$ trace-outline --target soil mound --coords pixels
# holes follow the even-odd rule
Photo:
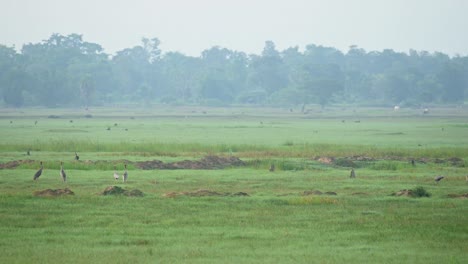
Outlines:
[[[338,195],[336,194],[338,193],[329,191],[327,192],[322,192],[318,190],[311,190],[313,191],[307,190],[309,191],[305,191],[301,194],[304,196],[313,195]]]
[[[129,196],[140,197],[144,196],[144,193],[137,189],[130,190],[126,190],[118,186],[108,186],[102,193],[102,195],[122,195]]]
[[[140,162],[134,163],[137,167],[144,170],[159,169],[222,169],[227,167],[236,166],[244,166],[245,164],[243,161],[236,157],[232,156],[227,157],[213,156],[207,156],[202,159],[194,161],[190,160],[179,161],[177,162],[165,163],[159,160],[147,161]]]
[[[14,160],[16,161],[12,161],[0,164],[0,169],[13,169],[21,165],[22,164],[26,164],[33,163],[36,161],[30,160]]]
[[[308,191],[304,191],[302,195],[304,196],[313,195],[322,195],[323,193],[321,191],[317,190],[306,190]]]
[[[182,194],[186,195],[187,196],[199,197],[206,196],[221,196],[224,194],[218,193],[218,192],[205,189],[201,189],[194,192],[183,192]]]
[[[406,196],[410,197],[414,196],[414,194],[412,190],[408,189],[403,189],[405,190],[401,190],[395,193],[392,193],[392,196]]]
[[[178,196],[201,197],[212,196],[249,196],[249,194],[244,192],[228,193],[220,193],[212,190],[204,189],[199,189],[199,190],[191,192],[170,192],[163,194],[163,197],[172,198],[174,198]]]
[[[34,192],[35,197],[36,196],[45,197],[53,197],[70,195],[74,195],[74,192],[67,188],[63,189],[48,189]]]
[[[468,193],[464,193],[466,194],[448,194],[447,196],[450,198],[459,198],[463,199],[468,198]]]

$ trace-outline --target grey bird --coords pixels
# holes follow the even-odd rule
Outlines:
[[[123,181],[124,183],[127,182],[128,176],[127,168],[127,164],[125,164],[124,167],[125,167],[125,171],[123,175]]]
[[[41,165],[40,169],[35,173],[33,180],[37,180],[41,175],[43,170],[43,165],[41,160],[40,165]]]
[[[79,158],[79,157],[75,151],[75,160],[77,160],[78,162]]]
[[[66,183],[66,178],[67,178],[66,174],[63,168],[63,162],[61,162],[61,164],[60,175],[64,183],[65,181]]]
[[[437,184],[439,182],[446,177],[443,176],[436,176],[434,179]]]
[[[354,169],[352,169],[350,173],[350,178],[356,178],[356,175]]]
[[[272,163],[269,169],[270,172],[274,172],[275,170],[275,165],[273,164]]]

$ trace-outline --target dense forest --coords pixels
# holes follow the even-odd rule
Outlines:
[[[188,56],[177,52],[162,52],[158,38],[143,38],[140,45],[119,51],[112,55],[106,54],[99,44],[84,41],[81,35],[75,34],[66,35],[53,34],[50,38],[39,43],[24,44],[19,52],[12,47],[0,45],[0,105],[17,107],[26,106],[65,107],[110,105],[115,104],[185,104],[214,106],[235,105],[290,106],[310,104],[325,106],[331,104],[344,104],[386,106],[397,105],[417,107],[434,104],[462,104],[468,94],[468,57],[458,56],[451,57],[443,53],[411,50],[407,53],[396,52],[390,49],[368,52],[356,46],[350,46],[348,52],[344,53],[335,48],[309,44],[301,51],[297,46],[280,51],[276,49],[274,42],[267,40],[261,54],[248,54],[216,46],[203,51],[199,57]]]

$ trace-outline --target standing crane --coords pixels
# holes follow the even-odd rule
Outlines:
[[[75,160],[77,160],[78,162],[79,158],[79,157],[75,151]]]
[[[116,171],[116,166],[114,166],[114,174],[113,175],[115,180],[117,181],[119,178],[119,176]]]
[[[41,175],[43,170],[43,164],[41,160],[40,165],[41,165],[40,169],[35,173],[33,180],[37,180]]]
[[[66,177],[67,177],[65,172],[63,168],[63,162],[61,162],[61,164],[60,175],[64,183],[65,181],[66,183]]]
[[[128,178],[127,165],[126,163],[124,166],[125,167],[125,171],[123,175],[123,182],[125,183],[126,182]]]

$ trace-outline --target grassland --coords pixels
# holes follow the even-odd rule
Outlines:
[[[0,169],[0,263],[13,263],[263,263],[468,263],[468,199],[450,198],[446,195],[467,193],[468,125],[466,109],[431,109],[431,115],[422,115],[419,110],[389,111],[385,109],[314,109],[311,114],[305,115],[285,109],[222,108],[159,108],[151,109],[93,109],[87,112],[79,109],[4,109],[0,111],[0,163],[18,160],[34,160],[15,169]],[[122,173],[124,160],[132,162],[158,159],[167,162],[199,159],[205,155],[236,156],[247,162],[245,166],[213,170],[142,170],[130,163],[128,184],[113,182],[113,165]],[[142,190],[144,197],[102,196],[101,192],[110,185]],[[202,197],[180,195],[170,198],[164,194],[190,192],[200,189],[212,190],[222,194],[244,192],[250,196],[227,195]],[[432,196],[427,198],[396,197],[389,194],[404,189],[413,189],[419,186],[425,188]],[[32,195],[36,190],[70,188],[76,195],[60,197],[39,197]],[[64,161],[69,181],[62,184],[58,171],[60,161]],[[31,181],[40,160],[46,167],[39,181]],[[318,161],[318,157],[330,157],[352,163],[325,163]],[[302,195],[309,190],[331,191],[338,195]],[[357,179],[349,179],[350,166],[356,167]],[[432,179],[437,175],[446,175],[438,185]],[[276,165],[276,172],[268,172],[271,163]],[[80,161],[73,160],[75,150],[80,156]],[[448,162],[452,157],[460,160],[455,164]],[[409,164],[411,159],[416,160],[416,167]]]

